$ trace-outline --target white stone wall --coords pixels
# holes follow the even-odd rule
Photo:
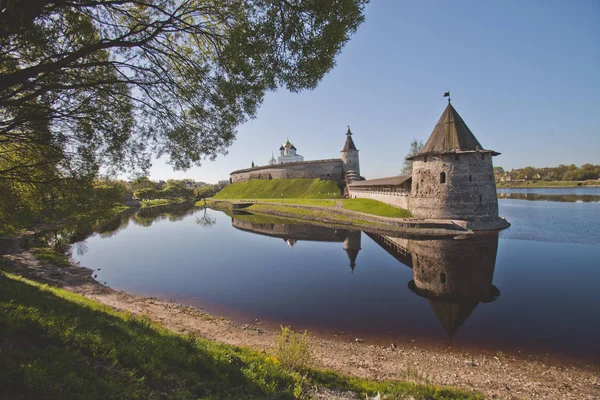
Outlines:
[[[376,200],[397,207],[409,210],[409,205],[410,193],[390,192],[374,192],[351,189],[349,189],[349,198],[362,198]]]
[[[410,210],[414,217],[440,219],[481,220],[494,220],[498,218],[498,208],[496,186],[493,170],[492,157],[490,153],[473,152],[458,154],[458,160],[454,154],[427,156],[427,162],[421,156],[413,162],[411,199],[410,200]],[[442,173],[445,173],[445,183],[441,182]]]

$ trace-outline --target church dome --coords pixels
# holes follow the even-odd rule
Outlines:
[[[293,146],[289,140],[290,139],[287,139],[283,146],[284,147],[293,147]]]

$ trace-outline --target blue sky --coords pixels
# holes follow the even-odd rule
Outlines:
[[[451,90],[452,103],[484,147],[503,153],[494,159],[494,164],[508,169],[528,166],[540,167],[567,164],[600,163],[600,2],[596,0],[550,1],[415,1],[373,0],[366,8],[366,20],[342,51],[333,70],[329,72],[315,90],[294,94],[281,90],[267,95],[255,119],[239,127],[237,138],[227,155],[184,172],[175,172],[162,160],[156,160],[150,172],[151,179],[191,178],[208,183],[228,178],[231,170],[250,167],[252,161],[259,165],[266,164],[271,156],[288,137],[306,160],[338,157],[344,143],[347,124],[351,126],[360,156],[361,174],[368,179],[399,174],[411,140],[415,138],[426,141],[446,105],[443,92]]]

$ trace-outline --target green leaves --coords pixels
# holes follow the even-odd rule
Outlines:
[[[282,86],[292,91],[312,89],[335,64],[335,57],[363,20],[363,9],[367,0],[340,0],[298,1],[272,0],[255,2],[208,0],[71,1],[68,6],[61,1],[36,0],[31,10],[23,13],[17,2],[8,2],[2,18],[10,15],[20,18],[27,29],[9,23],[0,33],[0,143],[11,139],[14,132],[26,135],[29,142],[35,142],[38,132],[27,125],[33,114],[44,115],[53,137],[60,140],[65,173],[82,167],[90,172],[107,165],[113,171],[146,169],[152,152],[156,155],[167,155],[175,169],[184,169],[225,152],[235,137],[236,127],[254,115],[266,91]]]

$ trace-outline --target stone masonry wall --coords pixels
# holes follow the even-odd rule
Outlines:
[[[332,159],[328,160],[321,160],[302,162],[280,164],[251,168],[243,170],[234,171],[230,174],[232,183],[243,182],[256,179],[284,179],[307,178],[317,178],[333,180],[340,183],[344,182],[343,171],[343,163],[341,159]]]
[[[409,202],[410,198],[409,193],[387,192],[372,192],[357,190],[349,189],[349,198],[361,198],[377,200],[390,205],[409,210]]]
[[[440,298],[472,298],[481,299],[490,293],[494,273],[498,241],[498,233],[488,235],[475,236],[464,240],[430,240],[426,241],[410,240],[407,247],[412,256],[414,276],[414,280],[416,287],[432,296]]]
[[[411,200],[410,198],[410,210],[415,217],[423,218],[473,220],[498,220],[498,208],[496,186],[493,171],[492,154],[474,151],[473,153],[460,153],[457,160],[455,154],[448,154],[428,157],[426,162],[422,156],[413,161]],[[442,173],[445,173],[445,183],[441,183]]]

